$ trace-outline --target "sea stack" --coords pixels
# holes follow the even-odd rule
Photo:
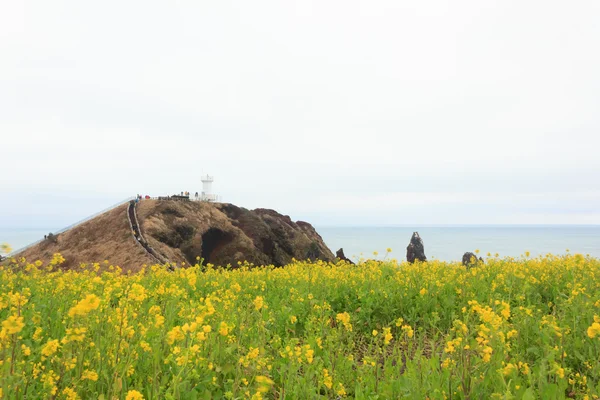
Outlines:
[[[419,232],[414,232],[412,236],[409,244],[407,248],[407,261],[411,263],[417,260],[423,262],[428,260],[425,255],[423,242],[418,233]]]
[[[336,253],[336,258],[347,263],[354,265],[354,262],[353,262],[345,256],[343,249],[344,248],[340,248]]]
[[[481,257],[477,258],[477,257],[474,253],[470,252],[465,252],[462,258],[462,264],[468,268],[476,266],[478,262],[483,262],[483,260]]]

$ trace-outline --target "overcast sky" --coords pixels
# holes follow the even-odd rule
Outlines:
[[[600,4],[597,0],[559,1],[397,1],[105,1],[14,1],[0,1],[0,227],[60,228],[138,192],[152,195],[201,190],[200,175],[209,173],[215,176],[214,189],[224,200],[247,208],[266,207],[320,225],[467,224],[600,224]]]

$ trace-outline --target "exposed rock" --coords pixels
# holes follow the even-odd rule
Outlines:
[[[465,252],[462,258],[462,264],[468,268],[475,266],[479,262],[483,262],[483,260],[481,257],[477,258],[477,257],[474,253],[470,252]]]
[[[236,267],[238,261],[247,261],[257,265],[269,265],[282,266],[292,262],[292,259],[334,261],[334,256],[324,243],[321,237],[310,224],[301,221],[293,222],[289,216],[282,215],[273,210],[265,209],[248,210],[231,204],[217,204],[194,202],[142,201],[138,207],[138,216],[147,240],[170,260],[195,264],[198,256],[206,263],[224,266],[229,265]]]
[[[416,260],[423,261],[428,261],[425,255],[423,242],[418,233],[419,232],[414,232],[412,236],[409,244],[407,247],[407,261],[412,263]]]
[[[346,257],[344,253],[343,248],[340,248],[336,253],[336,258],[337,258],[350,264],[355,264],[351,260]]]

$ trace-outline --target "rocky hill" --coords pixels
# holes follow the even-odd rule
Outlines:
[[[314,228],[308,223],[300,221],[294,223],[289,217],[268,209],[248,210],[231,204],[179,201],[142,200],[136,207],[137,220],[148,246],[164,259],[177,264],[195,264],[197,257],[203,258],[206,264],[237,266],[237,261],[245,260],[258,265],[269,265],[282,266],[294,259],[319,259],[331,261],[335,258]],[[132,234],[127,215],[127,205],[123,205],[59,235],[56,241],[47,240],[19,254],[30,260],[39,259],[47,261],[58,251],[66,258],[65,268],[77,267],[80,263],[100,262],[106,260],[125,269],[134,271],[155,261],[137,241]]]

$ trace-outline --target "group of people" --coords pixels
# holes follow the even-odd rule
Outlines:
[[[182,191],[180,195],[181,196],[191,197],[190,196],[190,192],[188,191]],[[199,193],[197,192],[196,191],[194,196],[196,200],[197,199],[199,198]]]
[[[137,194],[136,199],[135,198],[136,203],[142,200],[143,199],[150,199],[152,198],[148,195],[143,196],[139,194]]]
[[[158,199],[159,200],[175,199],[179,198],[180,199],[185,197],[190,198],[191,194],[189,191],[181,191],[180,194],[175,194],[171,196],[159,196]],[[148,195],[143,196],[138,194],[136,197],[135,201],[136,203],[144,199],[150,199],[152,198]],[[201,196],[199,192],[195,192],[194,196],[195,200],[199,200]]]

